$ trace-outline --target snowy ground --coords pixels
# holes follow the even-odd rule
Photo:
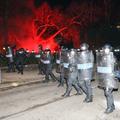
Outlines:
[[[97,88],[97,86],[96,82],[92,82],[94,97],[94,101],[91,103],[83,103],[84,97],[86,96],[82,95],[79,96],[73,95],[77,92],[73,89],[70,97],[65,98],[61,97],[65,90],[65,86],[63,87],[57,87],[58,83],[56,82],[50,82],[48,83],[40,83],[23,86],[11,89],[4,91],[0,91],[0,120],[120,120],[120,91],[116,92],[114,92],[114,96],[115,100],[116,110],[112,113],[108,115],[104,114],[105,109],[106,107],[106,103],[105,98],[103,94],[103,91]],[[27,73],[26,74],[22,76],[23,78],[28,76]],[[35,76],[30,72],[29,75],[31,76]],[[37,72],[33,72],[34,75],[35,73],[37,78]],[[21,76],[19,74],[20,78],[21,78]],[[14,75],[17,76],[17,75],[18,74]]]

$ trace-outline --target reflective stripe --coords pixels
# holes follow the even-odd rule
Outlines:
[[[41,59],[42,64],[44,60]]]
[[[93,68],[93,63],[87,63],[83,64],[77,64],[77,69],[88,69]]]
[[[24,53],[22,52],[24,51],[19,51],[20,54]]]
[[[42,63],[46,64],[50,64],[50,61],[48,60],[41,60]]]
[[[8,54],[8,55],[5,56],[7,57],[12,57],[12,54]]]
[[[68,68],[69,64],[70,63],[63,63],[64,68]]]
[[[40,55],[35,55],[36,58],[40,58]]]
[[[100,73],[112,73],[112,68],[110,67],[97,67],[97,72]]]
[[[56,60],[56,63],[59,64],[60,64],[60,60]]]

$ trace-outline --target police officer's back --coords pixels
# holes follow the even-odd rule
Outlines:
[[[26,54],[25,50],[22,48],[20,48],[20,49],[16,51],[16,69],[19,71],[17,72],[23,74],[23,70],[25,62]]]

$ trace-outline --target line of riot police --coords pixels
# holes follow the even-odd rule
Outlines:
[[[43,50],[42,45],[39,45],[39,51],[37,55],[35,57],[37,58],[38,64],[39,74],[45,75],[45,80],[42,82],[49,82],[51,77],[52,79],[50,80],[54,81],[58,80],[57,79],[53,73],[52,71],[53,69],[53,58],[54,58],[52,54],[50,49],[46,48],[47,49]]]
[[[82,94],[82,90],[86,95],[86,97],[84,101],[85,102],[92,102],[92,94],[91,83],[93,72],[92,74],[93,70],[94,58],[92,51],[89,51],[88,49],[88,45],[85,43],[81,45],[80,49],[72,49],[70,50],[66,49],[62,49],[60,55],[59,59],[60,61],[59,67],[60,69],[60,82],[59,86],[62,85],[63,85],[65,79],[67,87],[64,95],[63,95],[64,97],[69,96],[72,89],[72,85],[76,90],[78,95],[80,95]]]
[[[66,91],[63,96],[65,97],[70,95],[70,93],[72,89],[73,86],[77,92],[78,95],[81,95],[83,92],[86,96],[84,102],[88,103],[93,101],[93,96],[91,82],[93,79],[94,74],[96,74],[96,78],[94,78],[98,80],[98,86],[101,88],[103,88],[107,103],[107,109],[106,107],[105,113],[112,113],[115,108],[112,92],[115,90],[113,89],[118,89],[118,85],[119,85],[117,77],[115,73],[117,70],[118,72],[117,67],[116,63],[117,63],[116,59],[112,51],[112,47],[109,45],[104,45],[102,48],[102,50],[97,52],[96,55],[96,64],[95,64],[93,52],[90,50],[89,49],[89,45],[85,43],[83,43],[82,45],[81,43],[80,49],[69,49],[71,50],[65,49],[61,49],[61,50],[56,61],[58,72],[59,70],[60,75],[59,82],[60,82],[59,86],[64,84],[64,80],[66,83]],[[94,69],[94,68],[96,68],[95,72]]]
[[[28,53],[26,53],[28,52],[24,50],[26,49],[21,48],[15,51],[11,48],[13,47],[8,46],[6,49],[6,54],[8,66],[8,71],[6,72],[15,72],[15,68],[18,72],[19,73],[23,74],[24,66],[25,66],[25,62],[27,58],[30,59],[30,56],[33,56],[33,60],[34,62],[36,57],[38,65],[39,73],[40,74],[45,75],[45,81],[43,82],[49,82],[50,78],[51,77],[53,81],[56,81],[56,78],[52,71],[53,65],[53,55],[51,54],[51,50],[47,48],[44,50],[42,49],[42,45],[39,45],[39,50],[37,54],[33,53],[34,54]]]
[[[106,45],[102,47],[102,50],[97,52],[96,55],[96,64],[95,63],[94,58],[95,58],[92,51],[90,50],[89,49],[89,45],[85,43],[81,44],[79,49],[70,49],[70,50],[62,48],[57,52],[56,53],[56,70],[60,75],[58,81],[59,81],[59,85],[57,86],[63,86],[65,82],[66,84],[66,92],[62,95],[65,97],[70,96],[70,93],[72,89],[73,86],[77,92],[76,94],[80,96],[83,92],[86,96],[84,102],[88,103],[93,101],[93,96],[91,82],[93,79],[93,75],[96,74],[96,78],[94,78],[98,80],[98,87],[103,88],[107,103],[107,107],[105,113],[112,113],[115,108],[113,97],[112,93],[114,89],[118,89],[118,80],[116,77],[115,72],[117,71],[116,62],[117,64],[116,59],[112,51],[112,47],[110,45]],[[47,48],[43,50],[41,45],[39,45],[39,51],[37,55],[35,57],[37,58],[38,62],[39,74],[45,75],[45,79],[44,82],[49,82],[51,77],[53,81],[57,80],[56,76],[52,73],[53,67],[53,54],[51,54],[51,50]],[[16,63],[16,69],[19,71],[17,72],[23,74],[24,64],[24,60],[26,57],[26,53],[24,49],[20,49],[15,53],[16,60],[15,65]],[[14,56],[12,51],[9,46],[8,49],[9,54],[5,55],[8,57],[9,61],[8,67],[8,71],[13,70],[14,72]],[[96,70],[94,74],[94,66],[96,65],[97,70],[96,68]]]
[[[27,56],[27,55],[26,51],[22,48],[21,48],[17,50],[15,51],[17,52],[14,51],[12,47],[8,46],[6,49],[6,54],[8,66],[8,68],[7,72],[15,72],[15,68],[17,71],[17,72],[23,74],[24,67],[25,63],[24,63]]]

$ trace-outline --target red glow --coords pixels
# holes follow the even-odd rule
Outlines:
[[[97,7],[99,6],[93,6],[96,7],[90,6],[85,2],[79,5],[74,3],[71,3],[71,4],[64,12],[57,8],[52,9],[45,1],[39,8],[35,8],[33,2],[35,0],[28,0],[23,4],[19,4],[22,2],[15,3],[13,12],[14,15],[11,15],[8,20],[8,39],[7,43],[11,45],[16,45],[17,49],[22,47],[23,48],[27,49],[30,51],[35,50],[33,51],[38,51],[38,46],[40,43],[43,47],[43,49],[48,48],[49,48],[53,51],[57,50],[59,48],[59,44],[57,43],[55,39],[56,39],[58,35],[65,39],[62,41],[65,43],[70,43],[72,39],[72,41],[75,48],[79,47],[80,43],[80,31],[88,26],[92,23],[98,21],[98,18],[100,18],[104,16],[102,11],[104,11],[103,7],[99,8]],[[19,13],[19,12],[20,7],[25,7],[24,9],[27,11]],[[92,11],[96,15],[92,17],[91,21],[90,11]],[[4,39],[1,36],[3,35],[0,35],[0,39]]]

